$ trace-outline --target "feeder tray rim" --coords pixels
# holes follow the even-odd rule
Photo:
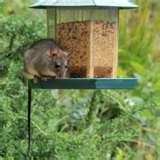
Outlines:
[[[39,81],[36,83],[32,82],[32,88],[37,89],[131,89],[136,87],[138,83],[138,79],[136,78],[67,78],[65,79],[50,79],[46,81]]]

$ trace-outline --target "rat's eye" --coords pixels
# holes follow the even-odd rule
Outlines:
[[[66,70],[68,67],[69,66],[65,66]]]

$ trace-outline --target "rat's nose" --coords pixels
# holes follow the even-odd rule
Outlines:
[[[61,63],[59,62],[55,62],[55,68],[60,68],[61,67]]]

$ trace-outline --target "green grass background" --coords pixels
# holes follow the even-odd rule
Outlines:
[[[33,129],[33,145],[32,147],[34,160],[160,160],[160,61],[160,47],[159,43],[160,37],[160,2],[157,0],[136,0],[139,5],[139,9],[130,11],[121,11],[120,16],[119,59],[119,76],[124,77],[136,77],[140,80],[137,88],[133,90],[117,91],[106,90],[96,91],[60,91],[56,90],[52,91],[33,91],[33,119],[32,123]],[[26,44],[31,44],[34,40],[46,37],[47,31],[45,11],[29,10],[28,5],[34,2],[30,0],[0,0],[0,160],[27,160],[27,91],[26,82],[22,75],[22,71],[23,65],[22,60],[23,54]]]

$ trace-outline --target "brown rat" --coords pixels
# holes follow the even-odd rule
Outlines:
[[[24,76],[28,79],[33,79],[36,77],[41,78],[48,77],[61,78],[65,78],[67,73],[67,66],[68,60],[67,56],[68,54],[59,47],[53,40],[49,39],[44,39],[40,40],[31,45],[29,49],[28,48],[24,54]]]

